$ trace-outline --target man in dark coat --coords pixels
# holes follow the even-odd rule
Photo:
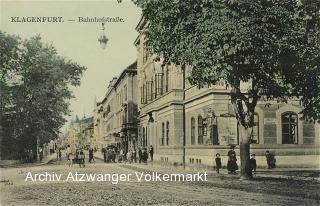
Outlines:
[[[90,147],[89,150],[89,163],[91,163],[91,161],[94,161],[94,151],[92,147]]]
[[[247,175],[249,178],[253,178],[253,171],[255,174],[256,170],[256,166],[257,167],[255,158],[255,154],[252,154],[251,157],[251,159],[248,159],[246,165],[246,169],[245,167]]]
[[[138,151],[138,155],[139,163],[141,163],[142,159],[142,151],[140,147],[139,147]]]
[[[153,146],[151,144],[149,152],[150,154],[151,161],[153,161],[153,152],[154,154]]]

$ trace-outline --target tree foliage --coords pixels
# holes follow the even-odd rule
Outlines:
[[[65,115],[69,114],[69,99],[73,97],[69,86],[79,86],[82,73],[86,68],[78,65],[78,64],[59,56],[53,45],[42,44],[40,36],[36,36],[29,39],[22,39],[16,36],[8,35],[0,30],[0,78],[1,104],[0,108],[1,120],[1,156],[12,155],[17,156],[11,151],[20,152],[25,148],[30,148],[35,147],[37,138],[43,143],[58,136],[59,130],[65,123]]]
[[[149,43],[158,54],[164,57],[167,63],[183,64],[192,65],[193,69],[190,81],[194,84],[200,86],[214,84],[220,80],[226,80],[231,85],[236,86],[236,82],[242,81],[247,82],[253,82],[253,89],[250,96],[273,98],[280,98],[284,101],[288,98],[300,98],[304,108],[302,112],[310,117],[319,118],[320,106],[320,31],[319,23],[320,19],[320,2],[315,0],[260,0],[256,1],[242,0],[203,0],[199,1],[187,0],[177,0],[171,1],[161,0],[157,1],[149,0],[136,0],[135,3],[142,8],[144,17],[149,21],[148,35]]]

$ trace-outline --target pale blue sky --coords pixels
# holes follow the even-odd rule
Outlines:
[[[81,117],[85,114],[88,116],[92,114],[94,98],[96,96],[99,101],[104,97],[108,83],[113,77],[118,75],[125,67],[134,62],[137,56],[137,52],[133,43],[138,34],[135,30],[135,27],[138,23],[142,12],[129,0],[123,0],[120,4],[115,0],[93,1],[50,1],[46,0],[38,1],[28,1],[24,0],[16,1],[0,1],[0,15],[1,19],[0,29],[8,33],[18,35],[22,37],[31,37],[39,33],[45,42],[52,42],[57,49],[59,54],[75,61],[89,69],[83,75],[81,87],[73,88],[76,98],[71,101],[71,108],[73,117],[77,114]],[[14,23],[10,22],[11,16],[61,16],[65,19],[75,19],[79,16],[98,17],[122,17],[126,21],[123,23],[106,23],[106,34],[109,40],[106,50],[101,49],[97,39],[101,34],[101,23],[90,23],[68,22],[52,24],[53,23]]]

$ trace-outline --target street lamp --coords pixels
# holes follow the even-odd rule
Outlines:
[[[110,40],[106,37],[105,32],[105,23],[102,23],[102,33],[98,40],[102,49],[105,49],[107,45],[107,42]]]

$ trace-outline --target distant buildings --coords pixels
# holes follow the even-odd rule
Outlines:
[[[108,144],[112,144],[116,145],[118,149],[123,149],[124,152],[127,152],[129,148],[136,148],[137,144],[137,86],[136,77],[137,73],[136,66],[137,66],[135,61],[134,63],[125,68],[119,76],[114,78],[110,82],[107,89],[107,92],[104,98],[101,102],[96,104],[96,108],[94,110],[94,126],[95,138],[99,140],[100,144],[98,146],[99,148],[107,146]]]
[[[86,148],[93,144],[94,143],[93,136],[94,131],[93,130],[93,118],[91,117],[84,117],[80,120],[77,116],[76,119],[71,121],[70,126],[65,136],[64,144],[69,145],[74,149],[79,148]]]

